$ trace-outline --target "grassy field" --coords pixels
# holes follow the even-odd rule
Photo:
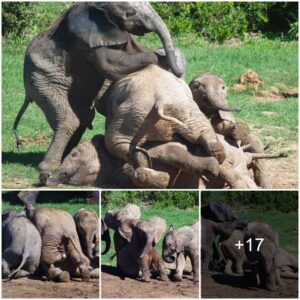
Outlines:
[[[187,225],[192,225],[193,221],[199,219],[198,209],[192,209],[182,210],[174,208],[155,209],[151,207],[141,207],[141,220],[145,220],[153,216],[157,216],[161,217],[166,220],[167,224],[167,230],[172,223],[176,228],[178,228]],[[110,234],[112,243],[110,250],[106,255],[101,255],[101,260],[102,264],[111,265],[116,266],[116,257],[112,258],[114,256],[115,252],[113,244],[113,232],[114,231],[110,230]],[[162,251],[162,238],[157,246],[158,252],[161,253]],[[104,208],[100,211],[103,218],[106,213],[107,209]],[[105,247],[105,242],[100,243],[103,250]]]
[[[99,215],[100,210],[98,204],[86,204],[86,198],[81,194],[77,195],[73,192],[62,191],[56,192],[40,192],[45,194],[41,198],[39,198],[36,206],[38,207],[55,208],[64,210],[68,212],[73,216],[79,209],[84,208],[88,208],[95,211]],[[5,191],[2,195],[2,211],[6,209],[14,209],[21,212],[24,208],[23,204],[10,201],[10,197]]]
[[[37,167],[49,145],[52,134],[43,114],[36,104],[32,103],[24,115],[19,125],[19,132],[24,142],[24,146],[17,150],[12,130],[13,123],[18,111],[24,101],[23,74],[23,59],[28,41],[18,41],[20,42],[4,41],[2,48],[2,146],[2,179],[4,188],[15,187],[28,187],[37,184],[38,178]],[[229,87],[236,83],[239,76],[248,69],[252,69],[259,74],[263,81],[261,89],[268,89],[278,83],[291,87],[298,87],[298,44],[294,42],[281,42],[277,40],[258,39],[246,42],[240,46],[212,44],[204,41],[196,36],[182,36],[174,39],[176,46],[183,50],[187,60],[186,81],[189,82],[197,73],[205,71],[216,72],[224,78]],[[231,89],[228,96],[229,104],[238,104],[243,111],[235,116],[236,120],[249,123],[253,131],[261,136],[264,143],[272,142],[277,150],[283,148],[295,154],[297,147],[297,129],[298,103],[296,98],[290,98],[273,101],[266,99],[257,99],[252,89],[248,89],[244,92],[236,92]],[[83,139],[88,139],[99,133],[104,133],[104,117],[97,113],[93,123],[94,129],[86,131]],[[140,39],[143,44],[150,47],[161,47],[161,43],[154,34],[150,34]]]

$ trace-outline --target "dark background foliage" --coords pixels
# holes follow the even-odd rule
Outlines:
[[[222,41],[233,38],[245,38],[247,34],[261,32],[269,37],[279,36],[288,39],[296,39],[298,36],[298,2],[157,2],[152,4],[155,9],[162,17],[174,36],[180,33],[193,33],[213,41]],[[29,36],[36,34],[51,24],[67,7],[71,5],[71,2],[54,2],[50,3],[34,2],[4,2],[2,5],[2,28],[4,38],[17,38]]]
[[[298,192],[294,191],[253,191],[249,192],[241,191],[215,191],[213,192],[205,191],[201,193],[201,205],[204,205],[212,201],[219,202],[224,202],[233,207],[239,209],[254,208],[259,209],[267,214],[271,211],[275,210],[284,213],[288,213],[292,212],[296,213],[298,210]]]

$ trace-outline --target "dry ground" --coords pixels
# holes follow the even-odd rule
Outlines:
[[[298,280],[288,279],[282,279],[282,287],[279,291],[273,292],[268,291],[264,289],[259,288],[249,285],[249,282],[243,277],[228,275],[221,273],[216,273],[210,276],[202,276],[201,283],[201,294],[202,298],[298,298]]]
[[[56,283],[47,281],[43,281],[39,279],[34,279],[22,278],[20,279],[13,280],[6,282],[2,282],[2,298],[99,298],[99,282],[97,279],[93,279],[89,282],[82,282],[81,279],[74,279],[67,283]]]

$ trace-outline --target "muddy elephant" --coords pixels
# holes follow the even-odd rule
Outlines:
[[[125,240],[117,246],[116,245],[117,264],[122,273],[127,276],[135,278],[140,277],[142,281],[149,282],[151,275],[151,271],[155,271],[158,273],[160,280],[164,281],[168,280],[167,272],[164,268],[163,262],[155,247],[161,238],[166,228],[166,224],[165,220],[157,216],[153,216],[147,220],[143,221],[135,219],[128,219],[121,223],[121,224],[117,229],[117,233],[116,238]]]
[[[264,153],[264,147],[259,137],[251,133],[248,125],[240,122],[235,122],[232,112],[239,112],[241,108],[233,106],[229,106],[226,99],[227,89],[225,82],[218,74],[207,72],[205,73],[201,73],[193,78],[189,85],[195,101],[201,110],[211,121],[212,126],[216,132],[229,138],[240,142],[242,146],[247,147],[247,152],[258,153]],[[265,164],[263,161],[254,160],[248,167],[253,169],[254,179],[257,185],[263,188],[272,188],[272,184],[267,172]]]
[[[42,242],[40,234],[31,221],[27,219],[25,215],[14,210],[6,210],[2,212],[2,277],[10,279],[23,277],[31,275],[37,270],[40,262]]]
[[[101,241],[104,241],[105,243],[105,248],[101,253],[101,255],[105,255],[109,251],[111,244],[111,239],[109,229],[107,225],[105,223],[103,219],[101,219]]]
[[[174,280],[178,281],[182,280],[183,271],[186,263],[186,257],[188,256],[191,260],[193,276],[193,281],[198,283],[199,279],[199,220],[191,226],[186,226],[176,229],[171,225],[163,240],[163,245],[162,256],[164,261],[168,263],[172,263],[176,260],[176,272],[174,276]],[[176,258],[173,256],[176,252]]]
[[[51,143],[43,160],[39,165],[39,170],[52,170],[59,166],[64,155],[77,145],[83,133],[87,127],[91,128],[94,115],[93,102],[106,79],[115,81],[150,64],[157,64],[166,65],[178,76],[182,76],[183,70],[177,64],[172,40],[169,32],[164,22],[150,5],[145,2],[83,2],[74,4],[56,21],[32,40],[25,53],[24,72],[25,100],[16,118],[13,129],[19,144],[20,140],[16,131],[20,119],[31,101],[35,101],[45,114],[46,118],[54,133]],[[142,35],[149,32],[157,33],[163,44],[166,56],[162,57],[151,50],[138,45],[129,34]]]
[[[150,168],[150,163],[142,148],[148,142],[162,142],[177,141],[182,138],[186,141],[196,145],[202,145],[207,151],[209,155],[215,157],[221,164],[225,159],[225,153],[223,145],[220,143],[209,121],[200,110],[194,101],[190,90],[187,84],[183,80],[176,77],[171,73],[164,70],[154,65],[150,65],[142,70],[131,74],[111,85],[102,98],[101,106],[96,109],[101,113],[106,116],[106,123],[105,144],[108,151],[116,157],[124,161],[132,164],[135,169],[140,168]],[[143,99],[142,103],[139,99]],[[147,173],[147,169],[143,172]]]
[[[82,143],[75,147],[58,168],[52,171],[40,172],[40,182],[44,185],[56,185],[62,183],[70,184],[77,186],[88,185],[105,188],[200,188],[223,188],[227,186],[234,188],[256,188],[255,182],[252,179],[248,171],[248,165],[253,161],[253,157],[266,158],[275,156],[264,154],[253,154],[243,151],[234,141],[230,142],[219,135],[220,140],[223,144],[227,154],[225,162],[220,166],[215,158],[207,157],[207,153],[200,149],[195,149],[178,142],[157,143],[155,142],[148,143],[144,147],[152,163],[152,169],[146,168],[139,168],[135,170],[132,165],[124,162],[112,156],[106,149],[103,135],[96,135],[90,140]]]
[[[41,265],[45,271],[48,279],[53,281],[64,282],[69,281],[70,277],[77,276],[78,269],[83,281],[89,281],[90,277],[90,260],[83,254],[73,217],[67,212],[59,209],[49,208],[35,208],[31,205],[27,203],[26,210],[26,215],[36,227],[41,235],[42,240]]]
[[[226,263],[224,272],[230,274],[232,273],[243,274],[245,269],[247,266],[247,258],[244,250],[233,246],[239,242],[237,241],[244,241],[245,232],[239,230],[235,230],[232,234],[230,238],[220,243],[219,247]],[[276,260],[276,268],[279,269],[280,275],[281,278],[294,279],[298,279],[298,259],[293,255],[289,253],[285,250],[279,247],[278,250]],[[249,225],[253,223],[249,223]]]
[[[99,234],[99,219],[97,213],[93,210],[81,208],[74,216],[76,227],[82,248],[85,255],[90,259],[90,263],[93,268],[99,268],[99,250],[100,244],[99,246],[100,241]]]

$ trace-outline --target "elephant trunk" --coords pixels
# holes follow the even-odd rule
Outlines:
[[[102,255],[106,254],[109,250],[111,245],[111,240],[108,228],[107,230],[105,230],[103,234],[101,236],[101,240],[105,241],[106,245],[105,244],[105,248],[104,251],[100,254]]]
[[[175,257],[174,256],[170,256],[166,255],[163,253],[162,257],[165,262],[170,263],[174,263],[175,259]]]
[[[157,33],[161,40],[163,44],[165,50],[168,63],[169,66],[174,74],[178,77],[182,77],[185,71],[181,68],[183,67],[178,66],[176,59],[175,52],[171,36],[167,27],[163,21],[157,13],[155,11],[155,14],[152,20],[152,22],[151,26],[153,26],[153,31]]]
[[[211,105],[214,109],[225,111],[228,112],[239,112],[241,111],[240,107],[236,106],[229,106],[226,102],[222,102],[217,100],[215,100],[212,98],[211,97],[209,101]]]
[[[94,247],[93,246],[93,236],[91,237],[87,237],[86,240],[86,246],[87,254],[88,258],[92,259],[94,258],[93,251]]]

